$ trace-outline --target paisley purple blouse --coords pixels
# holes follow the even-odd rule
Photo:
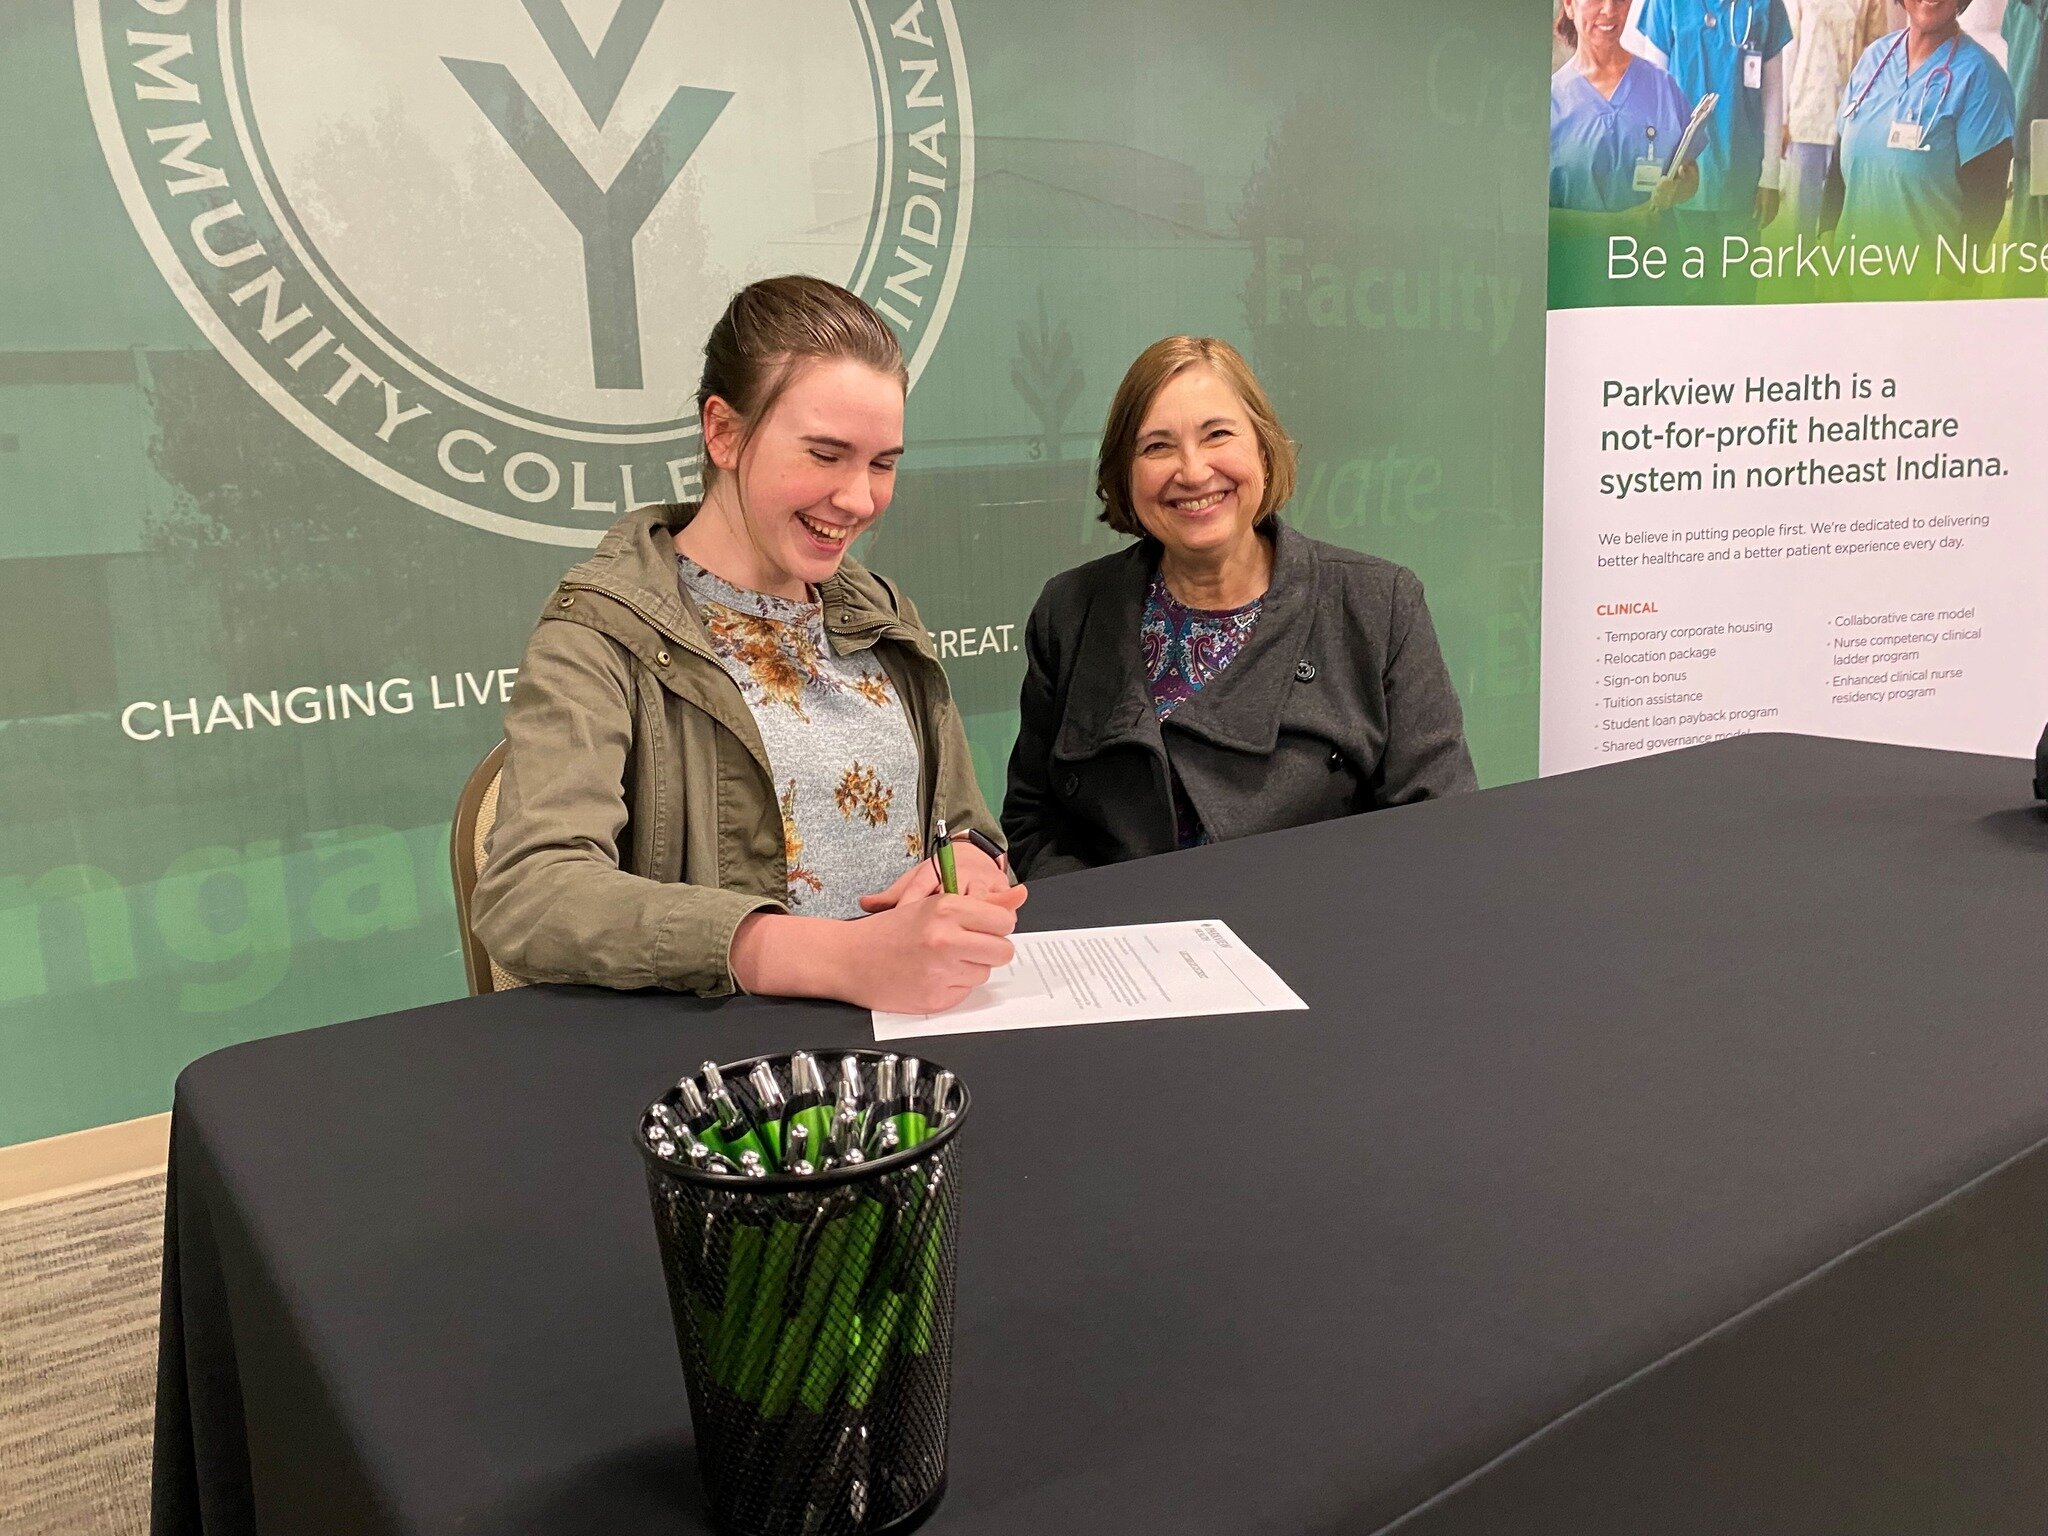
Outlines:
[[[1172,597],[1161,574],[1154,574],[1146,595],[1141,626],[1141,637],[1149,689],[1157,716],[1163,723],[1179,706],[1223,672],[1245,644],[1258,620],[1264,598],[1225,611],[1189,608]],[[1172,783],[1179,847],[1187,848],[1207,841],[1206,833],[1176,774]]]

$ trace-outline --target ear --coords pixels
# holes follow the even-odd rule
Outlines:
[[[737,470],[745,423],[744,419],[734,407],[722,397],[714,395],[705,400],[700,416],[705,451],[712,464],[721,472],[731,473]]]

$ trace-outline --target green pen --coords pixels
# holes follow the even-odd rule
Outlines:
[[[645,1126],[644,1134],[650,1146],[661,1158],[673,1160],[679,1156],[700,1168],[705,1166],[711,1155],[710,1150],[685,1126],[670,1116],[666,1120],[656,1117],[655,1123]]]
[[[815,1057],[806,1051],[792,1053],[789,1063],[790,1094],[784,1116],[785,1138],[790,1126],[801,1125],[806,1129],[809,1147],[821,1150],[826,1144],[833,1117],[833,1106],[826,1093],[823,1077]]]
[[[868,1331],[862,1340],[858,1355],[850,1361],[846,1395],[847,1406],[856,1414],[865,1413],[901,1318],[904,1299],[899,1292],[891,1291],[884,1294],[875,1310]]]
[[[785,1291],[806,1228],[803,1222],[785,1219],[772,1223],[762,1251],[744,1323],[728,1361],[733,1388],[744,1401],[760,1402],[773,1361],[774,1346],[782,1320]]]
[[[755,1286],[766,1237],[765,1229],[751,1223],[740,1223],[733,1232],[726,1260],[722,1304],[714,1332],[707,1341],[708,1364],[714,1381],[722,1386],[733,1387],[738,1353],[751,1312]]]
[[[841,1058],[839,1065],[839,1081],[837,1096],[841,1107],[858,1110],[863,1094],[864,1085],[858,1058],[849,1055]]]
[[[897,1081],[901,1058],[892,1052],[883,1056],[877,1064],[875,1072],[875,1090],[867,1119],[871,1125],[888,1119],[892,1113],[897,1093]]]
[[[933,1078],[929,1096],[929,1117],[937,1126],[942,1127],[951,1121],[955,1113],[949,1107],[957,1080],[956,1074],[949,1070],[942,1069]]]
[[[923,1140],[928,1130],[927,1116],[918,1107],[918,1091],[921,1063],[917,1057],[903,1057],[898,1070],[891,1119],[896,1126],[904,1146],[913,1147]]]
[[[871,1145],[865,1149],[865,1156],[872,1160],[888,1156],[902,1149],[901,1133],[893,1119],[877,1120],[870,1131]]]
[[[898,1285],[910,1297],[905,1344],[910,1353],[921,1356],[929,1352],[933,1340],[947,1192],[942,1186],[943,1168],[935,1165],[924,1192],[918,1223],[903,1258],[907,1268]]]
[[[682,1120],[670,1106],[663,1102],[657,1102],[651,1106],[645,1118],[650,1123],[647,1127],[650,1133],[657,1130],[669,1139],[680,1139],[686,1128]]]
[[[677,1107],[680,1115],[691,1128],[701,1134],[705,1125],[711,1122],[712,1114],[703,1092],[695,1080],[684,1076],[676,1083]]]
[[[833,1120],[827,1150],[828,1159],[844,1162],[850,1152],[857,1149],[859,1116],[841,1100],[841,1105]]]
[[[941,1168],[934,1164],[930,1182],[918,1183],[918,1169],[911,1169],[908,1177],[899,1179],[889,1206],[889,1224],[874,1254],[874,1266],[860,1300],[860,1316],[869,1316],[888,1290],[902,1290],[911,1251],[929,1227]]]
[[[935,822],[936,836],[936,859],[941,880],[942,889],[945,894],[959,894],[959,888],[955,858],[945,821],[941,818]]]
[[[833,1154],[842,1159],[848,1150],[858,1149],[864,1141],[864,1133],[871,1114],[871,1108],[863,1103],[864,1085],[860,1064],[857,1058],[847,1055],[840,1060],[836,1108],[832,1124]]]
[[[750,1073],[748,1080],[758,1108],[757,1127],[766,1148],[778,1164],[788,1161],[785,1132],[785,1097],[771,1065],[765,1061],[757,1064]]]
[[[790,1406],[808,1366],[815,1335],[826,1314],[829,1295],[836,1289],[846,1247],[855,1226],[850,1207],[835,1198],[821,1207],[827,1219],[815,1242],[806,1244],[796,1267],[802,1279],[793,1284],[801,1299],[778,1339],[762,1402],[763,1417],[769,1419],[779,1418]]]
[[[763,1155],[763,1146],[754,1126],[737,1103],[730,1089],[722,1086],[709,1095],[710,1102],[716,1113],[718,1122],[717,1139],[712,1150],[722,1152],[744,1163],[745,1155],[751,1152],[758,1163]]]
[[[702,1138],[714,1132],[716,1118],[698,1093],[693,1101],[690,1095],[679,1095],[677,1107],[671,1108],[666,1102],[656,1102],[649,1114],[668,1134],[669,1138],[687,1148],[703,1148]],[[689,1083],[694,1094],[696,1085]]]
[[[789,1127],[784,1147],[785,1158],[781,1171],[790,1174],[807,1176],[816,1171],[810,1159],[809,1137],[808,1126],[801,1124],[794,1124]]]
[[[882,1202],[868,1195],[860,1200],[853,1211],[843,1254],[813,1334],[813,1344],[798,1392],[799,1401],[813,1413],[824,1413],[860,1330],[860,1301],[866,1290],[869,1268],[884,1224],[885,1208]]]

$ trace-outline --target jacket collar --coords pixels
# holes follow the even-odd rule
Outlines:
[[[1150,697],[1142,655],[1141,628],[1144,597],[1159,556],[1156,547],[1144,541],[1103,560],[1098,588],[1085,611],[1063,717],[1053,748],[1054,756],[1071,761],[1084,760],[1116,746],[1137,745],[1163,755],[1163,743]]]
[[[1277,519],[1273,519],[1274,561],[1271,581],[1253,634],[1223,674],[1174,710],[1170,724],[1222,748],[1253,754],[1270,753],[1277,743],[1280,721],[1297,666],[1308,652],[1315,616],[1316,557],[1313,543]],[[1139,745],[1163,751],[1163,738],[1153,707],[1140,638],[1146,589],[1158,567],[1158,547],[1147,540],[1110,559],[1081,636],[1064,718],[1053,749],[1061,759],[1081,760],[1118,745]]]
[[[680,589],[673,538],[699,511],[695,503],[645,507],[616,522],[606,533],[592,556],[566,573],[560,588],[597,591],[620,601],[672,641],[710,656],[709,639],[699,614]],[[827,632],[837,655],[865,649],[882,639],[897,640],[935,661],[928,635],[902,620],[886,584],[848,556],[819,590]]]

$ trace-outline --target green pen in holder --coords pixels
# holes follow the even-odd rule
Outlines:
[[[728,1536],[858,1536],[906,1530],[923,1520],[943,1495],[946,1479],[959,1199],[957,1138],[969,1097],[951,1073],[870,1050],[756,1058],[712,1068],[709,1083],[687,1078],[648,1108],[638,1129],[712,1525]],[[700,1104],[716,1117],[705,1140],[718,1154],[758,1165],[736,1174],[691,1151],[685,1128]],[[863,1150],[848,1127],[854,1122],[887,1130]]]

